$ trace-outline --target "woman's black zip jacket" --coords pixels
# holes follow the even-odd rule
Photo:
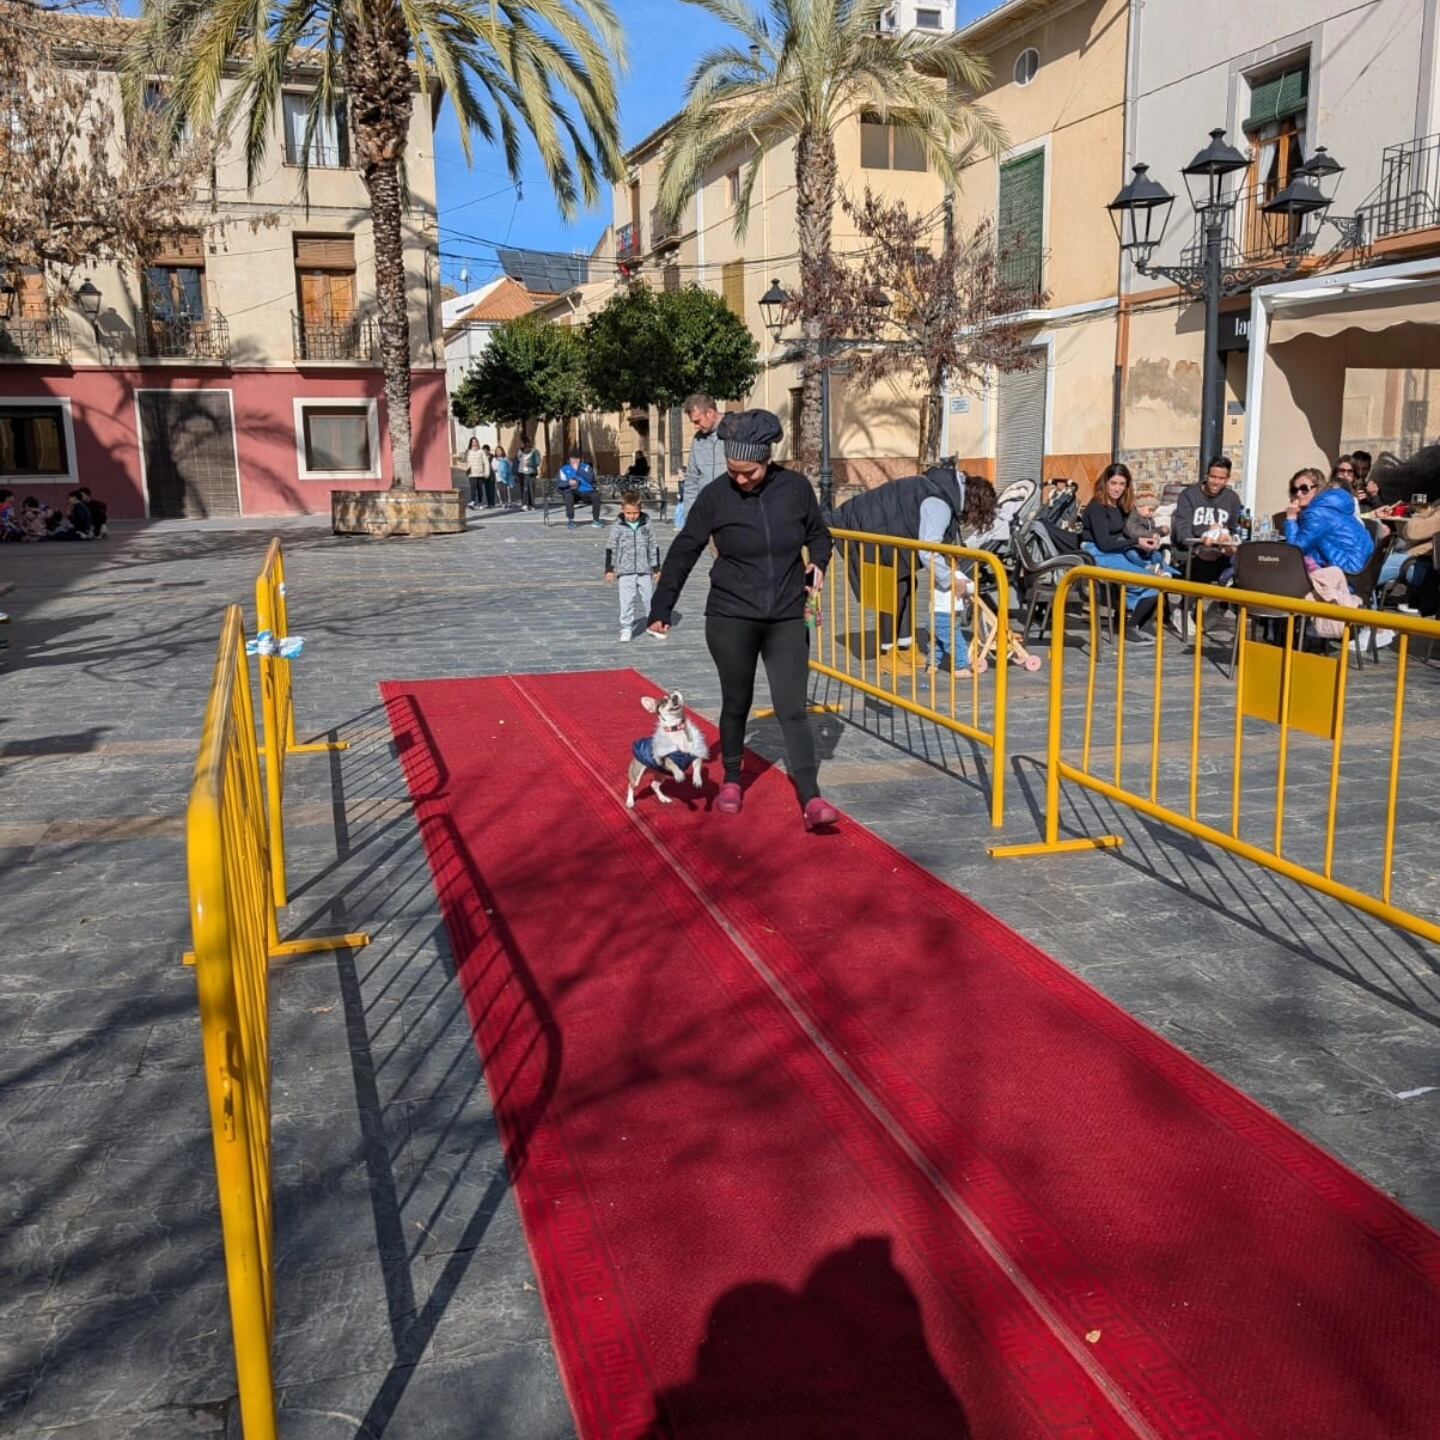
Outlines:
[[[797,472],[772,465],[765,479],[754,491],[744,492],[725,476],[704,487],[688,512],[685,525],[669,549],[651,607],[650,622],[670,623],[681,588],[712,537],[718,553],[711,574],[706,616],[765,621],[801,618],[804,614],[806,575],[802,546],[808,549],[809,562],[824,569],[829,562],[833,545],[809,479]]]

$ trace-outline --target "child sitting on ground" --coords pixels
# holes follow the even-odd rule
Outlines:
[[[639,493],[628,489],[621,495],[621,514],[609,531],[605,560],[605,578],[607,582],[618,583],[620,612],[620,641],[625,644],[632,640],[637,622],[647,622],[655,582],[659,577],[661,562],[660,548],[651,528],[648,517],[641,509]],[[646,630],[654,639],[665,639],[664,635],[652,630]]]
[[[1125,535],[1133,544],[1126,552],[1126,558],[1133,563],[1159,573],[1174,573],[1165,565],[1162,550],[1166,537],[1155,519],[1159,497],[1155,489],[1142,483],[1135,490],[1134,507],[1125,523]]]

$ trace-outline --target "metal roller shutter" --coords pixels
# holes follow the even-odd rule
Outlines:
[[[1045,435],[1045,414],[1048,383],[1048,369],[1043,360],[1029,369],[1001,375],[998,384],[998,418],[996,484],[997,492],[1017,479],[1032,479],[1038,483],[1042,478]]]
[[[143,391],[137,396],[141,423],[141,443],[151,518],[202,518],[240,514],[231,392],[227,391],[190,389],[164,392]]]

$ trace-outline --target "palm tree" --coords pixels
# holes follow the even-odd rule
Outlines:
[[[882,35],[879,22],[894,0],[771,0],[764,15],[742,0],[688,0],[736,29],[744,45],[724,45],[701,57],[687,84],[685,108],[669,141],[661,170],[660,209],[675,220],[714,162],[737,149],[751,152],[735,210],[736,238],[743,238],[762,156],[791,137],[795,140],[795,188],[800,257],[800,314],[806,342],[800,452],[812,458],[819,449],[819,342],[825,326],[824,292],[832,261],[832,223],[838,179],[834,135],[842,124],[870,114],[920,143],[930,168],[952,191],[960,169],[975,152],[996,153],[1006,142],[997,120],[973,98],[990,78],[987,62],[967,49],[957,32]]]
[[[404,159],[415,94],[446,93],[457,111],[468,159],[472,132],[501,147],[512,178],[519,179],[522,134],[528,133],[541,157],[563,214],[599,200],[601,183],[622,174],[615,70],[625,62],[623,33],[608,0],[509,0],[501,7],[484,0],[152,0],[127,59],[124,83],[127,106],[141,107],[146,77],[171,75],[170,107],[173,125],[216,123],[222,135],[241,125],[249,183],[255,183],[273,136],[283,84],[298,77],[312,85],[301,165],[305,165],[313,138],[346,112],[357,166],[369,193],[374,240],[378,318],[395,489],[414,489],[411,447],[411,358],[401,223],[405,197]]]

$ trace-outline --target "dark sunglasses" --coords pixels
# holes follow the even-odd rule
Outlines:
[[[1316,488],[1313,484],[1306,483],[1289,487],[1289,493],[1291,497],[1312,493]]]

